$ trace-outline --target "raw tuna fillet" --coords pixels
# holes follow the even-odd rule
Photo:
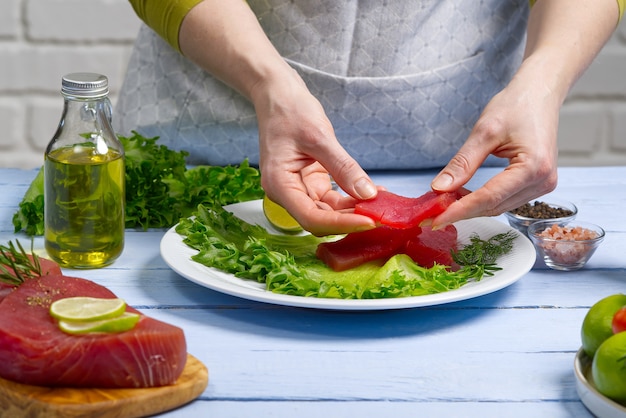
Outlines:
[[[425,220],[435,217],[440,214],[451,204],[460,198],[459,193],[437,193],[430,191],[419,197],[415,198],[404,197],[387,191],[379,191],[377,195],[374,199],[358,202],[355,206],[355,213],[367,216],[371,218],[382,225],[398,228],[411,228],[417,226]]]
[[[46,259],[42,258],[38,258],[40,263],[41,271],[42,276],[46,275],[55,274],[63,274],[59,265],[53,261]],[[17,285],[3,282],[0,282],[0,301],[14,289]],[[6,270],[7,273],[14,274],[13,269],[6,265],[2,265],[2,268]],[[29,257],[32,261],[32,256],[29,255]]]
[[[458,267],[454,262],[451,253],[452,250],[457,250],[457,229],[453,225],[449,225],[445,228],[433,231],[430,227],[422,227],[422,232],[418,235],[408,240],[404,248],[403,252],[409,256],[419,265],[423,267],[430,268],[436,263],[442,265],[449,266],[456,270]]]
[[[13,290],[14,286],[15,285],[7,284],[9,283],[0,282],[0,301]]]
[[[57,299],[76,296],[88,296],[106,298],[116,297],[111,291],[93,282],[83,279],[54,274],[28,280],[15,289],[0,302],[0,377],[24,384],[55,387],[126,388],[152,387],[173,384],[182,373],[187,359],[185,336],[181,329],[143,315],[134,329],[125,332],[78,335],[70,335],[61,331],[49,313],[50,304]],[[128,311],[138,312],[129,307]]]
[[[386,260],[397,253],[405,244],[410,237],[419,234],[420,228],[418,227],[410,229],[400,229],[383,226],[371,230],[347,234],[346,236],[337,241],[322,243],[318,245],[316,253],[317,257],[335,271],[343,271],[373,260]]]

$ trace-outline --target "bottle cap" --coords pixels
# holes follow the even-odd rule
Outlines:
[[[73,73],[66,75],[62,78],[62,85],[61,94],[82,98],[97,98],[107,96],[108,92],[108,80],[106,76],[95,73],[88,73],[83,72],[79,73]]]

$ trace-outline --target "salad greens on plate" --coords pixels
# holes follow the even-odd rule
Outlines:
[[[384,264],[372,262],[338,273],[327,266],[314,255],[318,244],[338,237],[316,237],[312,235],[281,235],[269,233],[263,226],[249,224],[220,206],[208,207],[200,204],[194,217],[182,219],[175,229],[183,238],[184,243],[199,252],[190,258],[201,264],[218,269],[240,278],[254,280],[265,284],[266,290],[282,294],[311,297],[347,299],[377,299],[427,295],[457,289],[471,281],[477,281],[501,269],[495,264],[498,257],[509,252],[517,235],[512,231],[495,235],[487,240],[472,235],[469,243],[453,254],[454,260],[462,266],[456,271],[451,271],[448,266],[439,265],[429,268],[420,267],[407,255],[399,254],[392,257]]]

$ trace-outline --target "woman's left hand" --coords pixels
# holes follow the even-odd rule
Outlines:
[[[481,216],[494,216],[515,208],[554,189],[557,183],[557,132],[560,101],[554,96],[540,82],[524,83],[520,77],[495,96],[486,107],[466,142],[448,164],[432,182],[432,188],[437,191],[452,191],[460,188],[467,183],[489,154],[509,160],[509,166],[485,183],[482,187],[466,195],[452,205],[442,214],[433,220],[433,227],[442,226],[459,220]]]

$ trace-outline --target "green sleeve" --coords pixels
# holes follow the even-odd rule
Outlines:
[[[626,0],[617,0],[618,5],[619,9],[619,13],[620,19],[620,21],[623,16],[626,8]]]
[[[625,8],[626,8],[626,0],[617,0],[619,10],[620,21],[622,17],[623,17]],[[537,0],[529,0],[531,7],[535,4]]]
[[[192,8],[203,0],[129,0],[137,15],[142,20],[157,33],[162,37],[173,47],[180,52],[179,41],[179,32],[183,19]]]

